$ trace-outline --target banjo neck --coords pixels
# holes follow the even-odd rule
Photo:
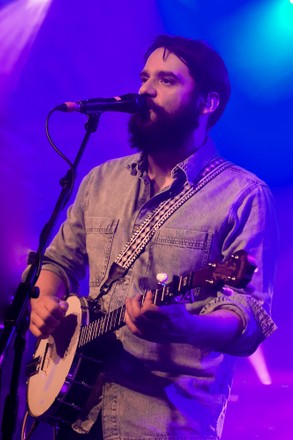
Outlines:
[[[157,305],[175,303],[182,303],[193,302],[194,300],[191,290],[197,287],[208,287],[214,289],[220,289],[225,285],[241,288],[246,286],[250,280],[256,268],[255,264],[244,250],[241,250],[232,255],[225,263],[211,263],[205,268],[195,272],[189,272],[180,276],[175,275],[169,284],[162,283],[156,289],[152,290],[154,304]],[[82,347],[89,343],[106,334],[119,329],[125,324],[125,315],[126,307],[124,305],[106,314],[104,314],[97,319],[82,327],[79,340],[78,347]],[[142,305],[145,299],[146,292],[142,297]]]

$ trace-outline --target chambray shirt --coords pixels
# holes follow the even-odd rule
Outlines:
[[[207,314],[218,308],[232,309],[241,317],[244,331],[240,337],[221,352],[181,343],[160,344],[146,341],[135,336],[125,326],[116,332],[119,350],[113,346],[113,360],[104,373],[105,380],[102,395],[89,410],[88,417],[75,423],[75,430],[87,433],[101,408],[104,439],[109,440],[213,440],[220,439],[227,402],[231,388],[233,367],[237,357],[251,354],[263,340],[277,328],[270,316],[277,236],[275,217],[270,191],[264,182],[251,173],[232,164],[207,184],[173,214],[156,233],[123,279],[115,283],[108,294],[101,299],[101,306],[107,312],[121,306],[127,297],[156,287],[156,273],[167,273],[170,281],[173,275],[202,269],[210,262],[224,261],[238,250],[245,249],[254,257],[259,270],[253,277],[253,288],[232,291],[229,295],[223,291],[213,292],[207,288],[196,289],[194,302],[186,305],[189,312],[195,314]],[[204,146],[172,170],[173,184],[153,197],[144,161],[140,153],[107,162],[95,168],[84,178],[75,201],[69,209],[67,218],[46,253],[45,267],[63,278],[71,292],[77,292],[79,280],[84,277],[89,265],[89,295],[96,298],[107,275],[111,264],[149,212],[164,200],[177,194],[185,181],[194,182],[201,171],[217,154],[212,141],[208,140]]]

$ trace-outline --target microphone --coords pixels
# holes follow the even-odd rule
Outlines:
[[[112,111],[130,113],[143,112],[147,107],[146,100],[144,96],[138,94],[131,93],[111,98],[94,98],[86,100],[75,102],[66,102],[62,104],[55,107],[55,110],[66,112],[78,112],[86,114],[91,114],[103,112],[108,111]]]

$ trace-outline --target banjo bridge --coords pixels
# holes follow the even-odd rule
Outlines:
[[[29,378],[37,374],[41,371],[45,373],[47,372],[46,371],[49,367],[51,360],[52,353],[48,353],[48,350],[53,347],[53,344],[47,343],[46,344],[43,353],[39,355],[32,359],[32,360],[27,366],[25,372],[26,378]]]
[[[41,356],[35,357],[32,361],[27,364],[25,372],[26,377],[29,378],[38,373],[40,369],[40,365],[42,361]]]

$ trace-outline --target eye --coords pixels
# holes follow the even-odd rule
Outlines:
[[[175,80],[173,78],[167,77],[162,77],[161,79],[161,83],[165,85],[171,85],[175,84]]]

